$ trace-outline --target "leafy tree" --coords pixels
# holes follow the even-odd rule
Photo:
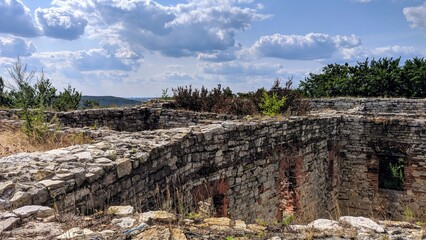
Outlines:
[[[57,96],[53,106],[55,110],[62,111],[67,111],[77,109],[79,105],[79,103],[81,99],[81,92],[76,91],[74,87],[73,89],[69,84],[68,87],[62,92]]]
[[[415,58],[411,60],[407,60],[404,65],[401,66],[400,58],[395,59],[391,58],[382,58],[378,60],[374,59],[370,61],[367,59],[363,62],[358,62],[355,66],[351,66],[347,63],[343,65],[339,64],[330,64],[324,67],[320,74],[311,74],[305,80],[301,82],[299,89],[308,97],[325,97],[348,96],[379,97],[426,97],[426,61],[422,58]]]

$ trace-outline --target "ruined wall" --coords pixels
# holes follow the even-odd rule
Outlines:
[[[323,99],[310,99],[305,101],[309,101],[309,110],[314,111],[331,110],[342,111],[355,110],[356,113],[364,113],[368,114],[381,113],[394,113],[417,114],[424,115],[426,112],[426,100],[422,99],[416,99],[394,98],[386,99],[388,98],[325,98]]]
[[[129,203],[142,210],[164,208],[193,211],[199,202],[212,201],[212,209],[217,215],[243,219],[250,222],[260,219],[281,219],[283,215],[295,212],[299,218],[306,221],[321,217],[335,217],[339,213],[353,215],[375,215],[379,217],[400,218],[407,206],[419,217],[426,217],[426,139],[425,120],[422,116],[423,100],[386,100],[375,102],[364,102],[364,112],[358,112],[362,105],[356,105],[358,110],[346,113],[313,114],[303,117],[292,117],[279,121],[259,121],[255,122],[227,121],[218,124],[194,125],[201,122],[211,123],[218,119],[227,119],[228,116],[186,112],[156,108],[107,109],[80,111],[58,115],[67,125],[90,126],[97,121],[98,126],[112,124],[113,129],[132,131],[155,128],[174,128],[166,130],[127,132],[104,131],[92,145],[76,146],[44,153],[20,154],[0,159],[0,207],[4,209],[30,204],[56,204],[62,211],[79,211],[86,213],[110,204]],[[403,189],[391,190],[379,186],[383,161],[393,157],[402,158],[404,169]],[[332,102],[342,104],[338,109],[354,108],[343,100],[324,100],[324,106]],[[401,101],[402,110],[397,110],[394,104]]]
[[[357,116],[353,117],[342,117],[339,128],[339,155],[341,184],[339,188],[339,198],[340,208],[343,213],[359,215],[369,213],[379,217],[401,219],[404,211],[408,207],[418,216],[426,216],[426,127],[424,119],[378,118],[365,118]],[[397,190],[379,186],[379,176],[384,169],[383,164],[381,169],[380,161],[387,161],[391,156],[399,158],[403,161],[404,171],[403,189]]]
[[[169,109],[154,107],[142,107],[122,108],[115,108],[80,110],[68,112],[45,112],[49,121],[55,115],[65,127],[107,127],[113,130],[122,131],[128,131],[133,132],[138,131],[158,129],[168,129],[172,128],[193,126],[197,124],[206,124],[218,120],[223,121],[237,119],[240,117],[235,116],[211,113],[186,111]],[[15,110],[0,111],[0,119],[17,119],[20,110],[14,109]]]
[[[3,208],[25,204],[54,204],[63,211],[73,211],[77,209],[84,213],[101,208],[107,204],[118,204],[129,203],[143,210],[171,206],[177,210],[181,205],[188,211],[199,202],[211,198],[217,215],[231,216],[253,222],[257,219],[273,220],[281,217],[283,213],[305,209],[300,217],[309,220],[316,217],[326,217],[334,208],[332,200],[335,194],[332,187],[333,181],[329,157],[335,144],[333,140],[337,125],[334,118],[326,117],[317,119],[299,118],[280,122],[244,123],[226,122],[220,125],[216,124],[185,129],[161,130],[136,133],[109,133],[98,143],[42,153],[24,154],[0,159],[1,174],[5,184],[0,187]],[[294,171],[291,180],[289,174]]]

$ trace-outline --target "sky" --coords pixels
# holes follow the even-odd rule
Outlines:
[[[167,0],[0,0],[0,74],[5,80],[10,81],[7,71],[19,56],[28,67],[44,73],[59,90],[70,84],[85,95],[109,95],[125,97],[152,97],[161,96],[163,90],[168,89],[168,94],[172,96],[172,88],[185,85],[214,87],[218,84],[229,87],[235,92],[253,91],[260,87],[270,88],[277,77],[284,82],[292,77],[295,87],[311,73],[319,73],[325,65],[333,63],[349,63],[386,57],[401,58],[403,63],[406,59],[426,56],[426,0]]]

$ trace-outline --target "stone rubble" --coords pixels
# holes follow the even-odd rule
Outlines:
[[[0,236],[4,239],[88,239],[96,240],[107,239],[139,239],[143,240],[150,239],[154,240],[173,239],[177,240],[206,239],[267,239],[271,240],[298,239],[375,239],[379,240],[386,239],[426,239],[423,227],[407,222],[380,221],[376,222],[367,218],[343,216],[337,221],[325,219],[318,219],[306,225],[248,224],[241,220],[232,220],[228,218],[206,218],[195,221],[164,211],[153,211],[141,213],[134,212],[132,206],[112,206],[104,213],[85,217],[71,218],[67,221],[63,220],[59,221],[60,216],[52,217],[48,214],[36,215],[40,211],[51,213],[55,211],[46,207],[33,205],[22,207],[13,211],[23,213],[18,217],[10,212],[2,212]]]

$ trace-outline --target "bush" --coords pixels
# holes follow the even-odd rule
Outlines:
[[[81,92],[77,92],[74,87],[73,89],[69,84],[67,88],[57,96],[55,101],[53,105],[53,108],[58,111],[65,111],[74,110],[78,108],[81,98]]]
[[[366,97],[426,97],[426,59],[422,58],[415,58],[411,60],[407,60],[404,65],[400,65],[400,58],[395,59],[391,58],[380,58],[382,59],[369,61],[367,58],[364,62],[358,62],[357,65],[351,66],[347,63],[343,64],[329,64],[322,69],[322,73],[318,74],[311,74],[305,80],[301,82],[299,89],[308,97],[316,98],[321,97],[353,96]]]
[[[83,109],[88,109],[99,108],[100,104],[99,106],[99,101],[90,99],[85,99],[83,102]]]
[[[278,94],[274,92],[270,95],[265,91],[264,90],[262,99],[259,105],[260,108],[262,113],[269,116],[273,117],[277,115],[281,112],[281,109],[284,105],[286,101],[286,97],[281,97],[279,100]]]

